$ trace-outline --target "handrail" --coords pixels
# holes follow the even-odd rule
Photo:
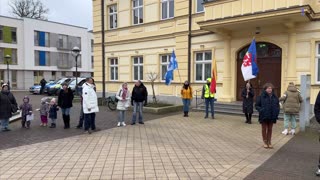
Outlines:
[[[198,106],[204,103],[204,100],[201,99],[202,93],[202,88],[200,89],[195,90],[196,94],[196,108],[197,110]],[[199,97],[198,93],[200,92],[201,94],[200,98],[197,97]]]

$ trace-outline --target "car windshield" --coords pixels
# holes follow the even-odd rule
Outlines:
[[[62,84],[65,80],[66,79],[61,79],[55,84]]]
[[[74,86],[76,82],[76,80],[72,80],[74,81],[71,81],[69,85],[70,85]]]

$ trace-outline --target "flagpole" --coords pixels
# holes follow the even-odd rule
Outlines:
[[[180,72],[178,67],[177,71],[178,69],[179,80],[180,78],[180,83],[182,83],[181,78]]]

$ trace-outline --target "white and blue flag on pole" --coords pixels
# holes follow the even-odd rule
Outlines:
[[[170,84],[173,79],[173,74],[174,70],[178,69],[178,65],[176,57],[175,52],[173,51],[171,56],[169,64],[167,68],[167,71],[165,75],[165,83],[166,85],[170,85]]]
[[[241,68],[242,73],[245,81],[255,78],[256,78],[257,74],[258,76],[259,69],[257,65],[257,56],[256,47],[256,43],[255,39],[253,39],[249,48],[245,56],[244,55],[243,62]]]

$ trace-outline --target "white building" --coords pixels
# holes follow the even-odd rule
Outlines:
[[[4,57],[7,55],[11,55],[11,60],[9,64],[9,80],[14,89],[27,89],[35,83],[39,83],[42,78],[44,78],[48,81],[57,79],[61,77],[67,77],[76,76],[75,57],[72,56],[71,51],[73,47],[78,46],[81,50],[81,55],[78,59],[78,76],[93,76],[93,34],[85,28],[53,22],[26,18],[19,19],[2,16],[0,16],[0,80],[7,82],[8,80],[6,60]]]

